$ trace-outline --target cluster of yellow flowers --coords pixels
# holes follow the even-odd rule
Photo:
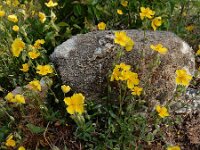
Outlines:
[[[46,17],[45,13],[41,12],[39,12],[38,15],[40,22],[43,23],[45,22],[47,17]],[[58,3],[56,2],[51,1],[53,0],[49,0],[49,2],[44,4],[46,5],[46,6],[50,8],[52,8],[58,5]]]
[[[11,46],[11,49],[13,56],[18,57],[19,57],[19,56],[25,47],[25,43],[19,38],[16,38],[13,42]],[[30,46],[32,49],[32,51],[28,52],[29,57],[32,59],[34,59],[38,57],[39,55],[40,57],[40,53],[36,50],[41,49],[41,45],[45,43],[46,42],[42,39],[37,39],[39,40],[36,40],[33,46],[31,44]]]
[[[7,5],[16,7],[20,4],[19,0],[6,0],[6,3]]]
[[[25,104],[25,99],[23,95],[19,94],[13,95],[13,93],[9,92],[5,97],[6,100],[11,103]]]
[[[160,25],[161,27],[162,22],[162,18],[160,17],[156,17],[153,19],[151,18],[153,18],[155,14],[155,11],[151,10],[149,7],[145,8],[146,7],[141,7],[140,10],[141,10],[140,17],[142,21],[144,18],[152,19],[152,20],[151,25],[154,30],[155,31]]]
[[[131,51],[132,50],[134,45],[134,41],[128,36],[127,36],[126,32],[122,31],[118,31],[120,32],[115,32],[115,37],[114,41],[115,43],[121,45],[119,46],[125,47],[126,51]]]
[[[46,42],[45,41],[44,39],[37,39],[33,45],[28,45],[28,47],[20,37],[18,37],[14,39],[11,45],[11,52],[14,57],[20,57],[21,54],[23,50],[25,55],[26,53],[28,57],[33,60],[34,59],[38,58],[41,55],[39,50],[42,49],[42,45]],[[14,103],[25,104],[25,99],[23,95],[19,94],[13,95],[13,93],[9,92],[5,97],[5,100],[6,98],[7,102]],[[37,64],[36,68],[33,66],[36,70],[36,73],[43,76],[48,74],[53,73],[53,69],[51,65],[41,65]],[[35,91],[40,91],[43,89],[42,88],[39,81],[35,79],[34,81],[29,82],[28,87]],[[17,23],[20,21],[19,20],[16,14],[11,14],[7,16],[7,20],[13,23]],[[28,72],[30,67],[31,61],[28,61],[28,63],[24,63],[20,69],[23,72]],[[7,0],[6,3],[7,5],[16,7],[17,6],[20,4],[18,0]],[[53,3],[52,0],[51,0],[47,3],[44,4],[48,7],[53,7],[57,5],[57,3]],[[0,17],[4,17],[6,13],[5,12],[3,9],[2,11],[0,6]],[[16,32],[20,29],[17,25],[13,25],[12,29]],[[26,48],[29,51],[25,51]]]
[[[192,80],[192,76],[190,74],[189,75],[185,69],[180,69],[182,70],[176,70],[176,83],[179,85],[188,86],[191,80]],[[158,115],[162,118],[169,116],[169,114],[167,108],[163,106],[157,105],[155,108],[158,113]],[[171,148],[168,149],[170,150],[173,148],[169,149]]]
[[[21,40],[22,39],[16,38],[13,42],[11,46],[11,49],[13,56],[18,57],[19,57],[21,53],[25,47],[25,43]],[[45,43],[46,42],[42,39],[37,39],[39,40],[36,40],[33,46],[31,45],[30,44],[31,49],[32,50],[28,52],[28,56],[32,59],[35,59],[39,57],[40,56],[40,52],[37,50],[41,49],[41,45]],[[43,75],[47,75],[49,73],[53,73],[53,69],[52,69],[51,65],[38,65],[36,68],[38,74]],[[26,64],[22,64],[22,68],[20,70],[24,72],[28,72],[29,71],[29,67],[30,67],[28,63],[24,63]]]
[[[18,18],[15,14],[12,14],[8,15],[7,19],[11,22],[16,23],[18,22]],[[12,4],[10,0],[7,0],[6,3],[7,5],[11,6],[11,5],[15,7],[19,5],[20,4],[18,0],[16,0],[12,1]],[[14,30],[12,31],[18,32],[19,30],[19,26],[17,25],[13,25],[12,29]],[[4,10],[1,10],[1,6],[0,9],[0,17],[4,17],[6,14]]]
[[[12,45],[12,50],[13,56],[18,57],[19,57],[20,53],[21,53],[25,46],[24,42],[20,39],[16,38],[18,39],[15,39]],[[41,44],[44,44],[44,40],[37,40],[34,45],[34,46],[31,45],[32,50],[28,52],[28,56],[32,59],[35,59],[39,57],[40,56],[40,52],[37,50],[41,48]],[[53,73],[53,69],[51,65],[37,65],[36,70],[37,70],[36,72],[41,75],[46,75],[50,73]],[[29,70],[30,65],[28,63],[24,63],[23,65],[22,63],[22,68],[20,70],[24,72],[28,72]]]
[[[127,7],[128,5],[128,1],[124,0],[123,0],[119,3],[124,7]],[[124,14],[122,10],[121,9],[117,9],[117,14],[122,15]]]
[[[8,136],[5,144],[7,147],[13,147],[13,149],[16,145],[16,141],[13,139],[13,135],[12,134]],[[17,148],[19,149],[17,150],[26,150],[25,147],[21,146]]]
[[[126,65],[125,63],[121,63],[118,65],[116,65],[113,71],[111,76],[110,81],[115,81],[113,80],[120,81],[126,81],[127,87],[132,91],[132,95],[136,95],[140,96],[143,89],[144,88],[138,87],[139,83],[138,74],[134,72],[130,71],[131,67],[130,65]]]
[[[105,30],[106,28],[106,24],[103,22],[99,22],[97,26],[99,30]],[[124,0],[122,0],[121,3],[121,4],[123,7],[127,7],[128,5],[128,1]],[[117,14],[122,15],[123,15],[123,11],[121,9],[117,9]]]

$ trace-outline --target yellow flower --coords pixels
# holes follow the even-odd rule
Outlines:
[[[125,46],[126,51],[131,51],[133,48],[134,44],[133,40],[129,37],[127,37],[127,42]]]
[[[10,92],[5,96],[5,99],[9,102],[13,103],[16,102],[16,101],[13,94]]]
[[[36,72],[41,75],[47,75],[49,73],[53,73],[53,70],[51,66],[49,65],[38,65],[36,68],[37,71]]]
[[[12,6],[14,6],[15,7],[18,6],[20,4],[18,0],[6,0],[6,3],[7,5],[11,6],[11,4],[12,4]],[[12,3],[11,3],[12,2]]]
[[[10,6],[11,4],[11,0],[6,0],[6,4]]]
[[[64,99],[65,104],[69,107],[67,107],[67,111],[69,114],[73,114],[77,113],[82,114],[84,111],[84,103],[85,97],[80,93],[75,93],[72,97],[68,97]]]
[[[120,9],[117,9],[117,13],[120,15],[124,14],[122,13],[124,12]]]
[[[140,10],[141,10],[140,17],[142,21],[146,16],[148,19],[152,19],[153,15],[154,17],[155,11],[152,11],[149,7],[145,8],[146,7],[141,7]]]
[[[13,31],[18,32],[19,31],[19,27],[16,25],[15,25],[12,27]]]
[[[200,55],[200,48],[196,53],[197,56]]]
[[[101,23],[97,23],[99,24],[97,25],[99,30],[105,30],[106,26],[107,25],[103,22],[99,22]]]
[[[122,0],[121,3],[122,6],[127,7],[128,5],[128,1]]]
[[[132,39],[126,35],[126,32],[122,31],[118,31],[120,32],[115,32],[115,37],[114,42],[122,46],[123,47],[125,47],[126,51],[131,51],[134,45],[134,43]]]
[[[135,86],[131,89],[132,91],[132,93],[130,94],[140,96],[143,89],[144,88],[142,88]]]
[[[44,13],[40,12],[39,11],[38,15],[40,22],[43,23],[46,21],[46,15]]]
[[[34,51],[28,52],[28,54],[31,59],[35,59],[40,56],[40,52],[37,52],[36,50],[32,50]]]
[[[186,86],[188,86],[191,80],[192,80],[192,76],[188,74],[186,70],[182,69],[183,70],[176,70],[176,84]]]
[[[13,56],[18,57],[19,57],[20,54],[23,49],[24,49],[25,45],[23,41],[21,39],[17,38],[13,41],[13,42],[11,46],[11,49]]]
[[[188,15],[186,14],[188,13],[184,12],[183,11],[182,16],[186,17]]]
[[[200,55],[200,45],[197,47],[199,47],[199,51],[198,49],[196,53],[197,56]]]
[[[61,88],[63,92],[64,93],[68,93],[71,89],[71,87],[70,86],[62,85]]]
[[[20,70],[24,72],[28,72],[29,70],[29,66],[26,62],[25,64],[22,64],[22,68]]]
[[[124,47],[126,46],[127,42],[127,37],[126,32],[122,31],[118,31],[120,32],[115,32],[115,37],[114,42]]]
[[[138,85],[139,83],[138,74],[133,72],[128,72],[127,86],[129,89],[133,89],[135,85]]]
[[[166,149],[169,150],[181,150],[179,146],[170,146]]]
[[[55,3],[51,0],[47,3],[44,4],[48,7],[54,7],[58,5],[58,3],[56,1]]]
[[[162,118],[169,116],[169,115],[168,111],[166,107],[157,105],[156,107],[156,111],[157,111],[159,116]]]
[[[36,40],[34,44],[34,48],[39,49],[41,48],[41,44],[42,46],[45,42],[45,40],[43,39],[39,39],[37,40]]]
[[[15,23],[19,21],[18,20],[17,16],[13,14],[14,15],[9,15],[8,18],[8,20]]]
[[[5,15],[5,11],[1,10],[0,11],[0,17],[6,16]]]
[[[21,146],[17,149],[20,150],[26,150],[25,147]]]
[[[161,54],[166,54],[168,50],[165,46],[164,48],[162,44],[158,44],[156,45],[150,45],[150,48],[160,53]]]
[[[40,82],[39,80],[34,80],[28,83],[30,84],[28,84],[33,90],[37,91],[41,91],[41,87]]]
[[[120,63],[120,65],[116,65],[111,76],[110,82],[111,81],[118,80],[116,81],[121,80],[123,81],[128,79],[131,66],[129,65],[124,64],[126,63]]]
[[[184,28],[188,31],[193,31],[195,27],[194,25],[189,25]]]
[[[25,99],[23,95],[17,94],[16,93],[15,98],[16,102],[21,104],[25,104]]]
[[[13,135],[9,135],[6,141],[6,144],[4,144],[8,147],[15,147],[16,143],[13,139]]]
[[[161,26],[162,22],[161,17],[157,17],[153,19],[151,23],[151,25],[154,30],[154,32],[157,28],[157,27]]]
[[[19,5],[21,3],[17,0],[13,0],[12,3],[13,6],[15,7]]]

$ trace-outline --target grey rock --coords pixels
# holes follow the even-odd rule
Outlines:
[[[176,100],[172,106],[174,105],[175,106],[174,110],[176,110],[176,113],[184,114],[189,113],[187,114],[191,113],[198,112],[200,111],[200,91],[199,89],[195,89],[190,87],[188,88],[187,89],[186,93],[183,98],[182,96],[180,101],[180,98],[178,102]]]
[[[144,32],[137,30],[126,30],[128,36],[129,36],[134,40],[135,44],[133,50],[129,52],[124,51],[124,54],[118,63],[123,62],[132,66],[132,71],[137,72],[141,81],[141,86],[143,86],[145,93],[145,97],[151,100],[160,100],[162,103],[172,97],[175,89],[176,89],[175,78],[175,70],[185,68],[193,76],[195,69],[195,61],[193,51],[191,47],[181,39],[171,32],[160,32],[146,31],[146,37],[144,40]],[[63,83],[70,85],[75,91],[84,93],[89,98],[97,99],[100,96],[104,95],[106,92],[107,83],[109,79],[109,75],[112,71],[113,67],[113,62],[116,56],[118,47],[114,42],[114,31],[98,31],[96,32],[92,32],[85,34],[81,34],[74,36],[70,39],[55,48],[54,52],[51,54],[50,58],[54,63],[61,76]],[[159,44],[159,43],[168,48],[168,53],[165,55],[161,55],[149,48],[151,44]],[[159,65],[152,67],[152,63],[153,59],[155,61],[159,54],[160,56]],[[145,59],[142,59],[142,50],[144,55]]]

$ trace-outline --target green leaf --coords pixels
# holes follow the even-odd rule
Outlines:
[[[39,127],[29,123],[29,124],[26,125],[27,128],[28,126],[28,128],[31,132],[36,134],[41,133],[45,131],[45,128]]]
[[[147,137],[146,138],[147,143],[149,141],[153,141],[154,137],[155,136],[151,133],[148,133]]]
[[[70,25],[65,22],[60,22],[56,25],[60,27],[62,27],[68,26]]]
[[[82,14],[82,9],[81,5],[75,5],[73,11],[74,9],[74,13],[77,17],[78,16]]]

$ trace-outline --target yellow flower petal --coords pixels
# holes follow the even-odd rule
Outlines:
[[[73,104],[71,98],[70,97],[66,97],[65,99],[64,97],[64,101],[66,105],[72,105]]]
[[[67,112],[70,114],[74,114],[76,110],[75,105],[71,105],[67,107]]]
[[[120,15],[123,15],[123,11],[121,9],[117,9],[117,13]]]

